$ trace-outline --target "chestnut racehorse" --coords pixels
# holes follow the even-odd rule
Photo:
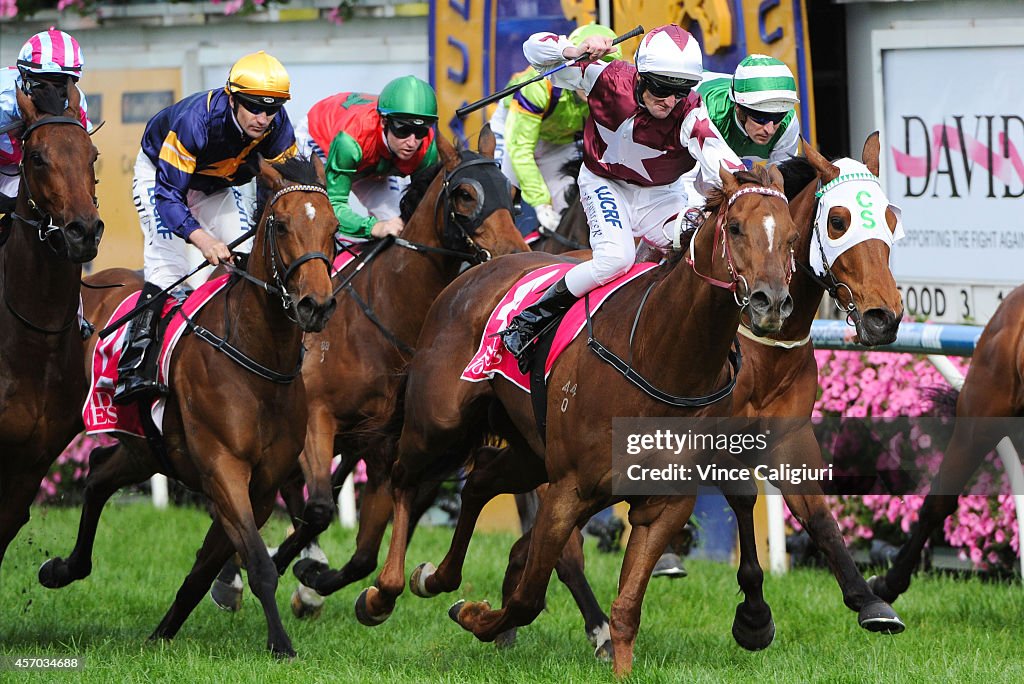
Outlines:
[[[893,341],[902,313],[900,296],[888,266],[888,245],[882,240],[867,240],[837,258],[823,278],[810,275],[810,249],[817,249],[814,221],[818,203],[814,192],[837,178],[841,171],[805,142],[806,159],[795,159],[782,165],[792,218],[798,227],[805,228],[794,249],[799,267],[790,286],[795,308],[779,333],[759,337],[741,324],[740,344],[744,360],[732,398],[735,416],[789,418],[810,417],[817,392],[817,368],[809,338],[811,325],[826,289],[832,291],[842,309],[854,314],[860,342],[869,346]],[[463,502],[450,551],[436,569],[429,562],[416,567],[409,586],[416,595],[427,597],[455,590],[461,582],[463,564],[475,521],[484,505],[497,494],[524,491],[534,485],[512,450],[483,449],[474,456],[474,466],[462,490]],[[788,505],[824,551],[850,608],[859,612],[861,626],[874,631],[900,632],[904,626],[891,608],[872,594],[856,568],[822,496],[809,493],[816,483],[795,488],[781,483]],[[600,608],[582,575],[582,558],[571,542],[557,569],[584,613],[588,635],[598,648],[598,655],[606,655],[607,647],[600,640]],[[808,424],[776,444],[767,461],[773,468],[784,462],[814,465],[820,449]],[[837,239],[850,228],[851,207],[832,206],[827,221],[830,239]],[[871,173],[878,174],[878,137],[875,133],[867,139],[861,156]],[[753,528],[753,511],[741,509],[750,499],[733,500],[739,525]],[[885,217],[890,232],[895,229],[896,215],[886,206]],[[512,560],[518,568],[524,560],[519,553]],[[516,572],[505,578],[511,590]],[[525,543],[519,543],[516,551],[525,552]]]
[[[919,512],[919,519],[908,540],[901,548],[888,572],[883,577],[872,577],[869,584],[877,595],[893,602],[909,588],[912,574],[918,566],[925,543],[956,509],[958,500],[956,493],[963,492],[987,454],[1006,436],[1013,435],[1018,453],[1024,453],[1020,427],[999,419],[1024,417],[1024,286],[1018,286],[1001,303],[978,339],[964,384],[957,397],[953,432],[930,491]]]
[[[79,411],[86,384],[82,363],[83,341],[78,314],[82,264],[95,258],[103,229],[95,198],[97,151],[80,121],[80,92],[68,78],[67,86],[68,106],[60,117],[40,112],[29,96],[17,90],[17,100],[23,119],[21,181],[5,245],[0,238],[0,361],[0,546],[0,563],[12,539],[30,518],[30,506],[49,467],[80,429]]]
[[[678,259],[625,285],[593,320],[593,337],[620,354],[631,348],[633,377],[654,378],[659,391],[699,396],[672,399],[695,408],[681,409],[659,402],[624,382],[619,371],[590,354],[586,335],[579,337],[561,354],[549,376],[550,388],[574,387],[571,395],[553,389],[548,402],[546,447],[536,427],[529,396],[499,377],[489,382],[469,383],[458,379],[477,349],[489,315],[510,287],[531,270],[557,262],[559,258],[539,254],[512,256],[464,274],[435,300],[420,338],[420,349],[409,368],[402,407],[396,408],[395,420],[404,419],[394,471],[395,522],[388,558],[376,584],[361,594],[355,610],[362,624],[378,624],[388,617],[403,589],[408,515],[419,481],[440,476],[466,458],[485,430],[493,429],[506,438],[518,453],[535,455],[523,468],[545,468],[550,484],[532,531],[525,570],[501,610],[493,611],[487,603],[456,604],[450,615],[482,640],[492,640],[507,629],[531,622],[542,609],[549,576],[572,531],[594,513],[623,498],[611,491],[612,416],[725,415],[730,402],[714,400],[727,396],[733,366],[729,362],[729,350],[744,310],[759,333],[778,331],[793,305],[787,287],[792,275],[792,247],[798,235],[781,190],[782,177],[774,170],[721,175],[724,191],[712,193],[712,215],[691,239],[693,262]],[[630,671],[642,600],[652,568],[674,531],[682,527],[692,511],[694,496],[629,496],[632,531],[621,571],[619,595],[612,607],[611,631],[616,674]],[[756,564],[741,567],[738,576],[746,597],[737,612],[734,634],[742,646],[764,648],[775,634],[770,611],[761,594],[763,574]],[[740,543],[753,546],[753,536]]]
[[[122,486],[143,481],[159,471],[205,493],[212,503],[214,521],[174,602],[151,638],[173,638],[210,586],[223,562],[237,550],[247,567],[250,586],[262,605],[268,626],[268,646],[276,657],[296,654],[279,618],[275,597],[278,573],[258,532],[273,508],[278,488],[296,464],[305,434],[306,411],[305,390],[300,374],[304,332],[321,331],[334,309],[330,264],[337,221],[324,188],[323,166],[295,159],[273,166],[261,160],[259,180],[271,192],[257,227],[247,272],[236,272],[230,284],[193,317],[196,327],[177,344],[170,363],[170,388],[163,419],[164,454],[158,457],[141,437],[121,436],[121,446],[99,448],[92,453],[78,540],[68,559],[53,558],[39,569],[40,583],[54,589],[90,574],[92,544],[103,505]],[[96,282],[131,282],[131,288],[86,295],[86,310],[92,320],[106,320],[126,292],[141,288],[140,278],[120,269],[96,275]]]

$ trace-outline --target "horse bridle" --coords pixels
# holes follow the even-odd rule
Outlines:
[[[258,285],[269,294],[279,297],[287,317],[293,322],[298,322],[294,312],[295,304],[292,296],[287,289],[287,283],[300,266],[311,260],[324,261],[329,275],[332,267],[332,260],[321,251],[308,252],[297,258],[290,264],[285,264],[279,253],[276,237],[276,218],[273,212],[273,206],[283,196],[292,192],[303,192],[318,193],[328,197],[326,189],[318,185],[294,184],[277,191],[267,203],[268,212],[263,224],[266,237],[264,249],[269,250],[272,283],[258,279],[247,272],[227,263],[223,264],[234,275]]]
[[[68,240],[65,232],[66,226],[58,226],[53,221],[52,216],[42,211],[31,195],[31,191],[25,170],[25,153],[19,163],[19,174],[21,178],[21,183],[25,188],[26,197],[29,208],[39,216],[39,220],[32,220],[13,211],[12,217],[32,227],[38,232],[39,240],[44,243],[58,256],[62,258],[69,258]],[[50,116],[39,119],[28,126],[21,135],[21,142],[23,150],[32,132],[43,126],[51,124],[66,124],[75,125],[85,130],[85,128],[79,120],[70,117],[60,116]],[[61,237],[58,248],[50,238],[55,234]],[[98,199],[94,196],[93,201],[95,205]]]
[[[695,240],[701,226],[697,226],[691,235],[689,245],[689,254],[684,258],[695,274],[713,286],[728,290],[733,294],[734,300],[741,309],[746,309],[750,302],[750,288],[746,279],[735,267],[732,256],[730,244],[724,226],[729,208],[743,195],[756,194],[778,198],[788,205],[788,200],[785,194],[775,189],[761,186],[749,186],[738,190],[719,208],[716,224],[713,244],[721,241],[723,256],[726,260],[728,273],[732,278],[731,282],[722,281],[700,273],[697,269],[695,261]],[[790,248],[791,265],[786,281],[788,286],[796,267],[796,263],[792,248]],[[740,284],[742,284],[744,292],[740,294]]]

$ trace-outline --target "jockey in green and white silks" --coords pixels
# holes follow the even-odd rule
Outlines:
[[[741,61],[733,75],[706,71],[696,89],[700,95],[711,119],[725,141],[748,168],[765,163],[772,164],[779,163],[797,155],[799,144],[800,126],[795,107],[798,102],[795,78],[790,70],[782,61],[766,55],[752,54]],[[693,195],[694,172],[683,177],[688,193]]]
[[[535,208],[538,220],[544,230],[555,231],[561,216],[567,207],[565,191],[576,180],[562,171],[566,163],[581,156],[578,140],[590,111],[587,102],[572,89],[564,89],[545,79],[526,86],[510,97],[506,105],[508,111],[504,121],[504,154],[502,158],[502,171],[521,191],[523,201]],[[610,28],[596,24],[587,24],[576,29],[567,38],[576,47],[591,35],[615,39],[615,33]],[[621,57],[621,49],[617,48],[601,60],[607,63]],[[531,68],[520,81],[536,73]]]

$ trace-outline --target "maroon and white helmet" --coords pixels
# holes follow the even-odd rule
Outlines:
[[[76,81],[80,78],[84,62],[81,49],[76,39],[64,32],[51,27],[49,30],[38,33],[30,38],[23,46],[18,55],[17,66],[24,76],[28,74],[39,76],[70,76]]]
[[[703,69],[701,49],[694,36],[674,23],[653,29],[644,36],[636,52],[634,61],[638,72],[653,81],[669,86],[695,85],[702,77]]]

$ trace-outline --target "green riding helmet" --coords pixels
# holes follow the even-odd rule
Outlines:
[[[614,31],[606,26],[594,23],[590,23],[578,27],[573,32],[569,34],[568,38],[577,48],[586,38],[594,36],[605,37],[613,40],[617,37]],[[621,46],[615,45],[615,51],[606,55],[600,60],[607,62],[622,58]]]
[[[377,109],[382,116],[400,118],[416,125],[430,125],[437,121],[437,102],[434,90],[428,83],[412,75],[401,77],[393,80],[384,87],[378,98]]]

